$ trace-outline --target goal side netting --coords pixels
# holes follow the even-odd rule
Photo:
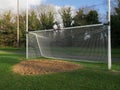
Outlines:
[[[90,25],[74,27],[65,28],[61,30],[44,30],[30,31],[28,35],[28,57],[31,58],[36,58],[43,57],[60,59],[69,60],[86,61],[106,62],[107,62],[108,58],[108,30],[107,26],[100,24],[98,25]]]

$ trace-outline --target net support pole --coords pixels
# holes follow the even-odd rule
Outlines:
[[[108,0],[108,70],[111,70],[112,63],[111,56],[111,27],[110,24],[111,26],[110,21],[111,21],[110,18],[111,20],[110,15],[110,1],[112,0]]]
[[[27,1],[26,6],[26,59],[28,59],[28,0],[25,1]]]
[[[41,54],[42,57],[43,55],[42,51],[38,38],[38,36],[39,35],[35,34],[38,46],[40,54]]]
[[[17,0],[17,45],[18,49],[20,46],[19,33],[19,0]]]

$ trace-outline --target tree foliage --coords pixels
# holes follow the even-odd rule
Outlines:
[[[120,47],[120,0],[116,0],[118,1],[118,7],[113,8],[115,9],[115,13],[111,15],[111,30],[112,34],[111,32],[112,40],[112,47]]]
[[[3,15],[3,16],[0,21],[1,21],[1,27],[0,28],[1,32],[1,36],[0,40],[1,42],[0,41],[0,46],[15,46],[16,38],[15,39],[16,34],[15,29],[16,29],[14,21],[11,20],[15,17],[13,17],[11,11],[7,11],[9,12],[5,12]]]
[[[25,13],[23,13],[19,15],[19,24],[20,28],[19,26],[20,38],[20,46],[23,47],[25,46],[26,40],[26,17]],[[14,22],[17,23],[17,22],[18,21]],[[16,20],[17,20],[17,19],[16,18]],[[16,27],[17,27],[17,26],[16,25]]]
[[[38,6],[36,11],[38,11],[36,13],[38,14],[39,22],[40,22],[39,27],[40,25],[39,29],[40,28],[39,30],[43,29],[41,30],[48,29],[52,29],[53,24],[54,20],[54,7],[51,5],[42,5]]]
[[[87,24],[98,24],[99,22],[98,12],[95,10],[91,10],[86,16]]]
[[[41,29],[40,21],[39,20],[34,10],[32,10],[29,15],[28,17],[29,19],[28,20],[29,24],[28,22],[29,26],[28,24],[29,27],[29,30],[37,30]]]
[[[71,7],[65,7],[61,9],[60,14],[62,18],[64,26],[66,27],[70,27],[72,22],[71,9]]]
[[[79,9],[76,13],[75,17],[74,18],[74,26],[88,25],[91,24],[98,24],[99,22],[98,12],[95,10],[91,10],[87,13],[84,13],[84,9]]]
[[[75,17],[73,18],[74,22],[74,26],[79,26],[88,24],[87,23],[86,18],[86,14],[85,16],[83,9],[79,9],[76,13]]]
[[[95,24],[99,23],[99,15],[97,11],[95,10],[88,10],[86,14],[86,12],[85,9],[79,9],[74,13],[74,17],[72,14],[73,14],[71,7],[65,7],[61,8],[61,9],[59,13],[57,13],[62,18],[57,18],[58,19],[62,19],[64,27],[71,27],[71,24],[74,20],[74,26],[78,26],[91,24]],[[35,10],[36,9],[31,9],[29,15],[29,27],[28,25],[29,30],[37,30],[52,29],[53,27],[53,23],[56,19],[56,13],[55,14],[53,6],[47,5],[40,5],[42,6],[37,6],[39,7]],[[8,12],[4,12],[1,16],[0,14],[0,46],[8,46],[13,47],[17,46],[17,38],[16,40],[17,34],[17,16],[10,11],[6,11]],[[116,7],[115,5],[114,10],[115,11],[111,16],[111,22],[112,28],[111,26],[112,34],[112,46],[115,47],[119,47],[120,45],[120,37],[119,39],[120,31],[120,0],[117,0],[118,6]],[[25,13],[21,13],[19,16],[20,36],[20,45],[21,47],[25,47],[26,37],[26,17]]]
[[[40,27],[44,30],[45,29],[52,29],[53,25],[54,17],[52,12],[47,12],[49,13],[42,13],[39,15],[40,21],[40,23],[42,27]]]

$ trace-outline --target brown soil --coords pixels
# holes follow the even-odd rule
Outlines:
[[[13,67],[13,71],[20,74],[25,75],[32,75],[45,74],[58,72],[62,72],[75,70],[81,68],[81,66],[80,65],[65,61],[55,60],[30,60],[26,61],[23,61],[18,64],[14,65]]]

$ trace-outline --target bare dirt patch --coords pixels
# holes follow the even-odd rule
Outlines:
[[[26,60],[28,61],[23,61],[18,64],[14,65],[13,67],[13,71],[20,74],[25,75],[32,75],[45,74],[59,72],[72,71],[77,69],[82,68],[80,65],[65,61],[55,60]]]

